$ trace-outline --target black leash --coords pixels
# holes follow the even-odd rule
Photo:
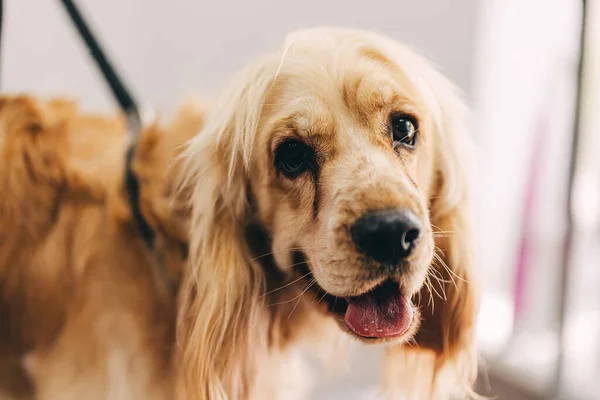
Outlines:
[[[135,145],[131,145],[127,151],[126,160],[126,167],[125,182],[128,199],[133,217],[137,224],[142,237],[147,246],[151,249],[154,249],[154,232],[143,216],[140,207],[140,189],[138,180],[132,168],[132,163],[135,152]]]
[[[112,64],[108,59],[82,15],[73,1],[69,0],[61,0],[62,3],[76,28],[85,43],[97,65],[111,89],[120,107],[125,114],[128,120],[130,130],[133,135],[137,135],[141,127],[141,120],[137,105],[130,92],[118,75]]]
[[[142,126],[140,115],[136,102],[102,49],[84,18],[73,1],[69,0],[61,0],[68,14],[109,86],[120,107],[127,117],[129,129],[135,139],[139,133]],[[143,216],[140,207],[140,187],[139,182],[132,168],[132,163],[135,152],[135,141],[127,151],[125,174],[125,186],[130,207],[134,220],[146,245],[153,251],[155,237],[154,232]]]

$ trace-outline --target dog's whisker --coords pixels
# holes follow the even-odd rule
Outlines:
[[[431,227],[437,229],[439,231],[444,231],[443,229],[439,227],[432,223],[430,223]]]
[[[434,257],[437,259],[450,275],[455,277],[460,280],[468,284],[469,282],[463,278],[459,276],[453,271],[452,271],[444,261],[438,254],[434,253]]]
[[[438,246],[435,246],[434,249],[434,251],[435,249],[434,254],[436,254],[438,253],[445,257],[446,255],[444,251]]]
[[[417,303],[420,307],[422,300],[422,298],[421,291],[420,289],[417,293],[417,297],[418,299]]]
[[[286,284],[275,289],[273,289],[261,295],[259,298],[262,298],[268,295],[278,291],[286,288],[298,282],[303,279],[312,274],[310,271],[305,274],[294,280]]]
[[[298,297],[298,298],[287,319],[289,320],[294,312],[298,305],[301,300],[301,296],[305,294],[316,282],[316,279],[313,278],[307,286],[300,294]]]
[[[443,280],[440,281],[440,279],[436,277],[436,280],[438,280],[439,286],[443,296],[444,301],[447,301],[446,288],[446,287],[443,283],[442,284]]]
[[[296,300],[301,297],[304,293],[304,291],[299,294],[295,296],[291,299],[283,301],[270,304],[267,306],[272,306],[285,304],[290,303]],[[314,278],[309,282],[312,287],[312,284],[316,283],[316,281]]]
[[[442,278],[438,277],[438,281],[440,281],[440,280],[445,283],[452,283],[457,291],[458,291],[458,287],[456,282],[451,274],[449,275],[450,281],[446,280]],[[442,272],[437,270],[438,269],[432,269],[436,274],[437,277],[439,273],[439,276],[441,276]],[[439,267],[437,263],[434,262],[434,265]]]
[[[434,312],[434,308],[435,302],[433,296],[433,292],[431,288],[431,284],[428,276],[427,278],[426,285],[429,295],[428,303],[427,306],[432,308],[432,315]]]
[[[279,269],[286,270],[287,270],[294,267],[299,265],[306,264],[306,261],[304,260],[302,261],[288,265],[284,267],[282,267]]]
[[[282,252],[293,251],[309,250],[313,248],[307,247],[291,247],[293,248],[288,248],[277,250],[262,254],[253,258],[249,260],[251,262],[272,255]]]
[[[432,310],[432,315],[434,312],[434,308],[435,302],[433,296],[433,292],[431,287],[431,283],[429,275],[427,275],[426,278],[425,285],[429,293],[429,298],[428,307],[430,306]]]
[[[428,272],[435,275],[434,276],[438,282],[449,283],[454,283],[454,281],[452,280],[448,280],[443,277],[442,273],[435,268],[430,268]],[[437,266],[437,265],[434,260],[434,265]]]
[[[321,296],[317,303],[318,304],[326,297],[328,293],[326,292],[324,292],[323,296]]]
[[[435,293],[440,299],[445,301],[447,300],[445,295],[445,291],[442,296],[432,282],[431,284],[431,287]],[[440,285],[440,287],[443,293],[443,285]]]
[[[313,304],[314,304],[316,300],[318,295],[319,295],[319,291],[318,288],[315,292],[315,294],[311,302]]]
[[[428,271],[429,276],[433,277],[435,279],[439,286],[439,292],[437,288],[436,290],[436,286],[433,281],[432,283],[432,287],[435,292],[438,296],[439,297],[445,301],[447,300],[447,299],[445,291],[445,285],[443,284],[444,280],[442,279],[437,275],[434,274],[440,272],[432,268],[431,267]],[[441,294],[440,296],[440,292],[441,290]]]
[[[436,230],[432,230],[433,235],[445,234],[449,236],[453,235],[457,232],[455,231],[446,230],[438,229],[436,227]]]
[[[453,237],[453,235],[452,233],[440,232],[433,232],[433,234],[432,234],[434,238],[440,238]]]

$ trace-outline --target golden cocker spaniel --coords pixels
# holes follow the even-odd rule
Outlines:
[[[474,328],[478,299],[469,221],[468,166],[470,141],[464,119],[465,109],[455,88],[421,56],[394,40],[371,32],[336,28],[315,28],[292,33],[281,50],[261,57],[236,76],[212,106],[202,132],[191,141],[183,154],[185,166],[181,184],[191,195],[190,264],[182,291],[178,336],[181,348],[179,396],[183,399],[250,399],[285,398],[282,378],[291,373],[282,363],[294,344],[307,337],[322,344],[335,343],[339,331],[365,343],[387,346],[383,393],[393,399],[446,399],[454,389],[469,393],[477,370],[474,343]]]
[[[179,111],[170,125],[164,128],[156,124],[146,128],[136,142],[129,161],[126,156],[130,145],[123,117],[85,115],[70,101],[56,99],[47,101],[22,95],[0,97],[0,398],[21,399],[169,400],[173,398],[172,359],[176,316],[175,297],[166,284],[177,281],[187,252],[187,231],[188,209],[179,203],[170,173],[175,173],[176,168],[166,169],[181,144],[190,139],[203,125],[203,108],[189,101]],[[141,213],[154,233],[153,248],[146,245],[133,217],[126,190],[126,172],[130,170],[137,178]]]

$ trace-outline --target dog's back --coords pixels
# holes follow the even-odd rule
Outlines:
[[[138,399],[171,399],[171,357],[175,316],[174,297],[158,272],[162,262],[141,238],[131,214],[124,183],[126,154],[128,142],[123,119],[80,115],[73,104],[63,100],[43,102],[24,97],[5,97],[0,100],[0,150],[4,161],[0,169],[0,316],[0,375],[8,377],[5,382],[0,377],[0,390],[24,399],[34,392],[37,399]],[[140,168],[148,172],[140,181],[143,194],[162,187],[167,176],[163,168],[176,147],[171,141],[177,135],[162,135],[158,130],[155,135],[145,132],[140,141],[153,137],[154,145],[145,149],[141,144],[136,157],[146,157]],[[155,207],[151,195],[145,195],[145,218],[152,219]],[[156,217],[153,227],[174,225],[165,221],[172,213]],[[172,233],[170,227],[158,233],[165,244]],[[201,119],[193,119],[193,124],[201,124]],[[166,202],[171,194],[160,197]]]

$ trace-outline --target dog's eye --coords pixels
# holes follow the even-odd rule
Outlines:
[[[418,134],[418,129],[415,121],[411,117],[405,116],[392,116],[391,121],[392,138],[395,149],[399,144],[409,149],[413,149],[416,146]]]
[[[297,140],[287,140],[278,146],[275,153],[275,166],[288,177],[293,178],[297,177],[311,167],[314,161],[314,152],[309,146],[302,142]]]

